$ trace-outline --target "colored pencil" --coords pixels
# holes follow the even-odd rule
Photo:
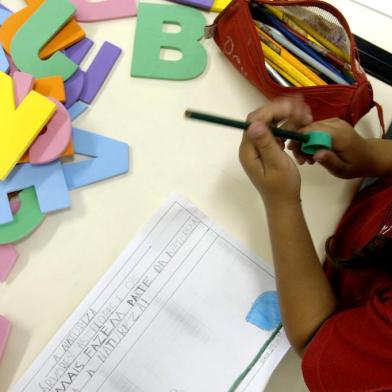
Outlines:
[[[265,5],[264,5],[271,13],[298,34],[304,37],[308,40],[321,47],[324,47],[316,40],[304,30],[300,27],[291,19],[289,18],[291,17],[281,10],[273,6],[267,4]]]
[[[303,86],[309,87],[316,86],[316,83],[315,83],[307,77],[301,72],[278,54],[271,49],[265,44],[261,42],[263,52],[265,57],[269,60],[277,65],[287,73],[293,78],[295,79]]]
[[[268,11],[264,11],[269,25],[276,29],[287,38],[287,39],[301,50],[306,53],[319,63],[330,70],[330,71],[338,76],[344,78],[341,72],[337,69],[328,61],[316,51],[308,44],[308,41],[304,41],[300,39],[294,34],[291,31],[285,24],[278,20]],[[263,12],[263,8],[260,8],[260,12]]]
[[[281,32],[272,27],[259,22],[260,28],[265,31],[270,35],[283,46],[295,54],[311,66],[321,72],[325,75],[330,79],[339,84],[349,85],[349,84],[343,77],[332,71],[328,68],[319,62],[310,55],[299,48],[294,44],[287,39]]]
[[[278,43],[265,32],[263,31],[256,25],[256,29],[258,33],[260,40],[281,56],[281,57],[289,62],[293,66],[307,77],[317,85],[326,85],[327,83],[312,71],[304,64]]]
[[[264,5],[264,7],[270,11],[274,16],[283,22],[287,25],[292,29],[304,36],[310,41],[312,41],[320,46],[328,49],[332,52],[339,57],[343,59],[347,62],[349,62],[349,56],[341,49],[318,32],[308,24],[300,19],[294,15],[288,15],[282,10],[270,5]],[[258,6],[258,3],[253,3]]]
[[[265,63],[266,68],[271,77],[279,84],[282,86],[286,87],[290,87],[291,85],[288,81],[288,80],[282,73],[277,70],[266,60]]]
[[[266,62],[277,72],[284,78],[290,82],[293,86],[298,87],[302,87],[302,86],[297,80],[293,78],[286,72],[277,65],[275,63],[271,62],[267,59]]]
[[[341,58],[347,62],[349,62],[350,58],[349,54],[344,53],[343,50],[338,47],[333,43],[319,33],[306,23],[294,16],[291,16],[292,20],[299,26],[324,46],[331,51],[336,55]]]
[[[319,54],[326,58],[329,62],[338,67],[342,70],[344,76],[348,82],[352,84],[355,83],[355,78],[352,72],[350,63],[344,60],[322,45],[304,30],[295,23],[286,13],[279,9],[273,6],[269,5],[264,5],[264,7],[283,23],[284,23],[288,31],[295,35],[299,39]]]

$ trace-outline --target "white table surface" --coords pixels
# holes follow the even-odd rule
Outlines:
[[[193,80],[181,82],[133,78],[129,77],[136,18],[82,25],[96,44],[85,65],[89,64],[99,45],[106,40],[122,47],[123,53],[109,79],[89,110],[74,122],[74,126],[127,142],[132,147],[134,162],[133,172],[71,192],[72,209],[49,215],[33,235],[18,244],[19,259],[7,282],[0,286],[0,313],[12,321],[13,328],[5,355],[0,365],[0,392],[6,391],[15,383],[62,324],[132,239],[136,232],[143,226],[171,192],[177,192],[187,198],[221,226],[266,260],[272,260],[264,210],[259,197],[242,171],[236,155],[242,134],[236,130],[183,119],[183,111],[189,107],[244,119],[246,114],[266,102],[265,98],[237,72],[221,53],[212,40],[205,41],[204,45],[208,53],[208,64],[204,74]],[[356,182],[335,179],[315,164],[301,168],[303,181],[302,196],[305,213],[319,254],[323,255],[324,241],[333,231],[338,220],[351,198]],[[392,53],[392,25],[388,18],[348,0],[333,0],[349,21],[353,32]],[[267,391],[306,391],[300,369],[300,360],[290,351],[271,378]],[[371,77],[377,101],[383,104],[386,124],[392,122],[391,87]],[[376,113],[374,109],[356,128],[366,136],[376,135],[380,132]],[[23,0],[3,0],[3,4],[15,10],[23,7]],[[212,21],[216,14],[204,13],[208,22]]]

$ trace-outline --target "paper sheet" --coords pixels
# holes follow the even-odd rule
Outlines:
[[[274,331],[264,331],[252,324],[246,322],[246,316],[256,298],[264,291],[276,289],[271,268],[217,227],[201,212],[178,196],[173,196],[154,216],[143,231],[137,236],[57,333],[12,391],[17,392],[88,392],[93,391],[112,392],[225,392],[249,364]],[[237,391],[259,392],[264,388],[272,372],[288,349],[289,345],[283,333],[279,332]]]

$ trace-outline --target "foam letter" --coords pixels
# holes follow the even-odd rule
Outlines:
[[[0,282],[4,282],[8,277],[18,258],[18,254],[14,245],[10,244],[6,244],[4,245],[0,245]],[[19,210],[21,204],[19,198],[15,198],[10,201],[12,213],[15,215]]]
[[[57,107],[57,111],[47,124],[45,133],[39,136],[30,147],[29,152],[29,161],[33,164],[42,164],[50,162],[60,157],[64,152],[67,146],[70,141],[72,128],[70,115],[63,105],[58,101],[50,97],[48,99],[52,101]],[[19,105],[28,94],[32,88],[34,81],[31,75],[20,72],[15,72],[13,76],[15,87],[15,94],[16,104]]]
[[[105,20],[114,19],[132,16],[136,15],[136,6],[134,0],[103,0],[96,2],[89,0],[69,0],[77,7],[76,18],[77,20],[83,22],[89,22]]]
[[[8,72],[9,68],[9,63],[1,43],[0,44],[0,72]],[[12,15],[12,12],[10,11],[0,4],[0,27],[8,17]]]
[[[91,103],[104,83],[118,58],[121,53],[121,49],[114,45],[105,41],[87,71],[85,72],[78,70],[76,74],[66,82],[66,88],[68,92],[66,106],[68,108],[74,104],[77,100],[81,100],[87,103]],[[77,64],[80,64],[87,54],[93,44],[91,40],[86,39],[66,50],[65,55]],[[80,86],[81,91],[78,90]]]
[[[88,69],[85,73],[85,80],[82,92],[80,98],[83,102],[90,104],[93,100],[102,86],[121,53],[121,49],[114,45],[108,42],[104,42],[98,53]]]
[[[3,73],[0,73],[0,180],[4,180],[42,129],[52,116],[56,110],[56,105],[48,99],[33,91],[29,93],[16,110],[15,105],[13,83],[11,77]]]
[[[2,5],[0,3],[0,27],[12,14],[12,12]]]
[[[36,194],[33,187],[29,187],[18,194],[21,204],[21,209],[15,214],[14,219],[11,223],[0,225],[0,244],[6,244],[18,241],[29,235],[32,231],[36,229],[43,220],[45,216],[40,210]]]
[[[20,28],[15,35],[11,43],[11,54],[16,65],[21,70],[31,74],[35,77],[42,77],[59,75],[65,80],[71,77],[77,70],[77,65],[70,60],[63,54],[57,52],[53,56],[46,60],[42,60],[39,56],[40,51],[43,47],[65,24],[72,16],[76,9],[66,0],[46,0],[37,10]]]
[[[42,4],[45,0],[30,0],[26,1],[29,5],[18,12],[17,12],[8,18],[0,30],[0,42],[2,42],[5,50],[9,54],[10,52],[11,42],[13,39],[15,34],[19,29],[35,12]],[[85,33],[75,19],[73,19],[67,23],[55,37],[49,42],[45,46],[40,53],[40,57],[44,59],[50,56],[54,53],[70,46],[79,41],[85,37]]]
[[[63,79],[59,76],[53,76],[49,77],[41,78],[35,80],[35,84],[33,89],[39,93],[47,97],[51,97],[63,102],[65,101],[66,97],[65,87]]]
[[[81,95],[85,81],[85,73],[79,69],[72,77],[66,81],[64,85],[66,94],[66,98],[65,105],[68,108],[72,106],[76,101],[78,101]]]
[[[70,116],[66,108],[58,101],[52,98],[48,98],[57,105],[57,111],[48,123],[46,127],[46,132],[39,136],[34,142],[29,150],[30,163],[34,164],[43,164],[51,162],[54,160],[59,158],[64,152],[71,138],[72,125]]]
[[[200,8],[204,10],[210,10],[213,4],[214,0],[171,0],[174,1],[177,3],[180,3],[185,5],[194,6],[192,7]]]
[[[68,190],[61,164],[58,160],[54,162],[40,166],[33,166],[29,164],[18,165],[12,172],[6,181],[0,182],[0,225],[6,223],[11,222],[13,219],[9,203],[7,194],[14,191],[24,189],[28,187],[35,186],[36,193],[38,198],[40,209],[42,213],[47,213],[67,208],[71,205],[69,197]]]
[[[72,157],[74,154],[74,152],[72,140],[71,140],[67,146],[66,149],[62,155],[62,157]],[[29,163],[30,161],[30,160],[28,152],[20,159],[19,163]],[[71,114],[70,112],[71,120],[72,118]]]
[[[204,16],[198,11],[189,7],[155,4],[140,3],[139,7],[134,45],[133,59],[131,76],[151,78],[175,80],[185,80],[195,78],[203,72],[206,66],[207,58],[206,52],[199,40],[203,35],[204,26],[206,22]],[[182,53],[182,59],[175,61],[169,61],[160,59],[160,53],[161,49],[173,49]],[[177,33],[167,33],[162,31],[163,24],[173,24],[181,27],[181,31]]]
[[[0,72],[8,72],[10,67],[9,64],[8,60],[1,44],[0,45]]]
[[[78,117],[86,110],[89,108],[89,105],[88,105],[81,101],[77,101],[69,108],[68,109],[69,115],[70,113],[71,119],[72,121],[76,119]]]
[[[211,7],[210,11],[215,12],[220,12],[225,8],[226,8],[228,4],[229,4],[231,0],[214,0],[214,1]]]
[[[66,107],[69,108],[78,101],[81,95],[85,81],[85,74],[82,70],[78,69],[76,73],[65,83],[66,94],[67,98],[65,104]],[[65,55],[71,60],[75,63],[79,65],[93,45],[93,41],[87,38],[65,50]]]
[[[93,45],[93,41],[87,38],[86,38],[65,50],[65,55],[71,60],[75,63],[79,65],[83,59],[87,54]]]
[[[129,168],[129,146],[125,143],[121,142],[86,131],[78,129],[73,129],[73,138],[75,153],[92,157],[92,159],[74,163],[68,163],[63,165],[64,173],[69,190],[75,189],[87,185],[128,172]]]
[[[34,78],[30,75],[25,73],[16,71],[13,75],[14,87],[15,102],[17,107],[20,105],[31,90],[33,86],[34,82]]]

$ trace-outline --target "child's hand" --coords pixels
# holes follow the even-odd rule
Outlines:
[[[307,162],[311,163],[318,162],[334,175],[341,178],[351,178],[369,175],[369,167],[372,161],[371,152],[367,140],[358,135],[351,125],[344,121],[336,118],[326,120],[317,122],[307,125],[299,130],[301,133],[315,130],[329,133],[332,137],[332,151],[326,150],[320,150],[312,156],[307,155],[301,152],[301,144],[292,140],[287,147],[292,151],[299,165]]]
[[[278,98],[267,105],[248,115],[248,121],[252,123],[248,130],[244,133],[239,153],[241,164],[252,182],[263,198],[266,204],[280,204],[300,201],[300,176],[296,165],[283,150],[283,141],[275,139],[267,126],[287,119],[292,130],[310,123],[312,119],[309,107],[299,98]]]

